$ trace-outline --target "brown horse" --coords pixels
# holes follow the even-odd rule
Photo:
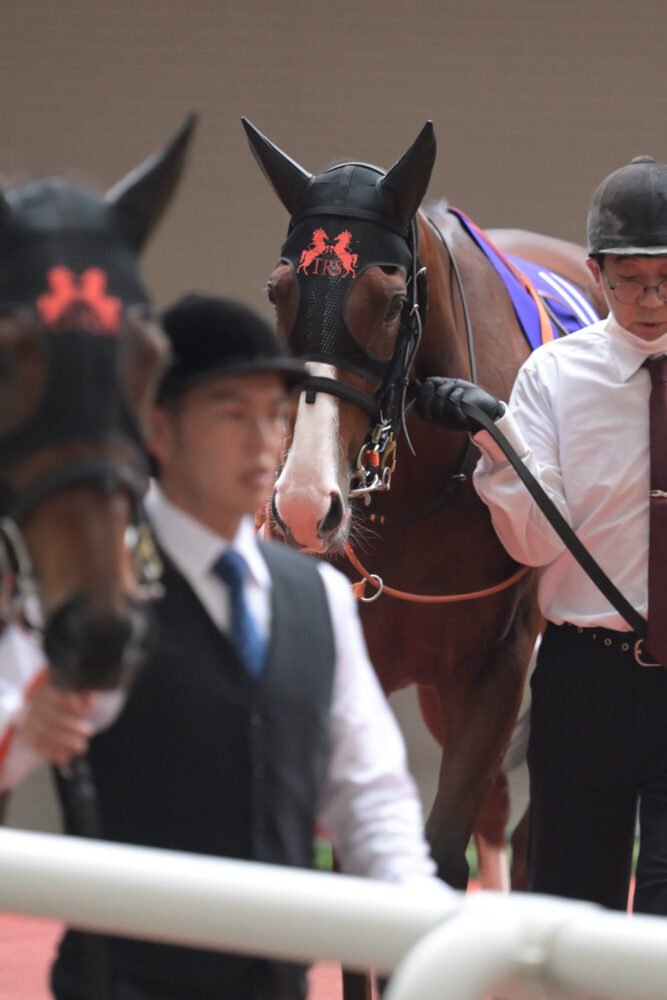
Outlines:
[[[465,852],[475,820],[498,772],[520,702],[527,664],[540,626],[533,574],[516,575],[518,568],[495,537],[486,508],[469,482],[476,455],[463,435],[441,431],[421,421],[406,404],[409,381],[440,373],[474,380],[502,399],[508,398],[516,372],[530,350],[503,282],[456,216],[445,213],[437,228],[419,212],[436,154],[431,123],[388,173],[364,164],[343,164],[312,177],[244,120],[252,151],[292,218],[287,240],[268,284],[279,331],[295,352],[308,359],[311,377],[301,397],[289,447],[271,502],[273,520],[291,544],[335,558],[349,541],[386,591],[378,600],[363,604],[362,617],[372,659],[387,693],[416,683],[425,718],[444,746],[438,789],[425,829],[441,876],[454,887],[465,888],[468,874]],[[308,275],[296,273],[300,252],[309,245],[315,228],[324,229],[330,242],[345,229],[353,235],[349,247],[358,255],[356,277],[346,276],[330,257],[311,263]],[[425,603],[386,596],[390,587],[425,598],[483,591],[507,581],[514,581],[487,596],[454,603]],[[565,257],[583,287],[587,284],[585,269],[563,244],[538,241],[542,265],[554,250]],[[408,434],[396,462],[396,440],[402,425]]]
[[[162,151],[149,159],[103,197],[61,179],[38,180],[0,194],[0,611],[3,620],[25,615],[25,594],[35,594],[44,624],[44,645],[55,682],[69,688],[106,688],[121,682],[145,655],[150,634],[150,620],[141,586],[153,582],[158,569],[141,514],[141,498],[148,482],[141,426],[167,343],[153,316],[139,272],[139,253],[164,210],[180,176],[195,121],[191,116]]]

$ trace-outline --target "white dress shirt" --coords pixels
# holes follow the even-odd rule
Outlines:
[[[443,884],[433,877],[435,868],[424,837],[421,805],[414,781],[407,769],[403,738],[371,666],[349,580],[328,564],[318,563],[331,615],[335,647],[335,661],[330,734],[331,752],[319,809],[319,820],[329,835],[345,872],[391,881],[414,883],[427,891],[443,892]],[[147,499],[147,511],[161,546],[186,579],[217,626],[224,631],[229,624],[229,604],[226,585],[212,573],[213,564],[230,544],[243,556],[247,564],[246,599],[260,631],[269,636],[272,580],[257,543],[250,517],[244,520],[232,541],[222,538],[171,503],[157,487]],[[21,693],[43,660],[35,649],[27,659],[35,664],[32,671],[23,669],[18,686],[16,675],[4,686],[1,680],[12,675],[11,648],[17,640],[14,628],[10,643],[0,639],[0,731],[24,709]],[[0,770],[0,787],[12,784],[35,763],[20,746],[11,746]],[[99,698],[110,707],[107,694]]]
[[[497,423],[596,561],[640,614],[647,615],[647,591],[649,512],[649,413],[650,375],[642,366],[646,358],[667,352],[667,334],[652,343],[643,340],[624,330],[612,316],[535,350],[520,369],[509,402],[509,408]],[[493,439],[482,430],[473,439],[483,453],[473,476],[476,490],[489,507],[496,532],[509,554],[520,563],[544,567],[538,587],[541,612],[552,622],[626,630],[630,627],[598,590],[551,527]]]

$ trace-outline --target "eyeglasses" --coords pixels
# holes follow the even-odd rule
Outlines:
[[[648,286],[636,280],[623,280],[613,283],[608,278],[605,273],[605,279],[609,287],[613,292],[618,301],[624,304],[636,304],[651,290],[655,290],[658,296],[662,302],[667,302],[667,280],[661,281],[658,285]]]

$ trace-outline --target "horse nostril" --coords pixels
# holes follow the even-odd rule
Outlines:
[[[275,491],[271,498],[270,505],[273,518],[283,535],[288,536],[288,529],[286,524],[280,514],[277,504]]]
[[[318,524],[318,533],[319,537],[324,537],[337,529],[342,522],[344,511],[342,499],[340,493],[332,491],[330,494],[331,499],[328,511]]]

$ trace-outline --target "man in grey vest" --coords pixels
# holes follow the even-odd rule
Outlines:
[[[413,782],[406,768],[403,742],[371,667],[348,581],[331,567],[281,546],[256,541],[251,516],[271,492],[293,394],[304,375],[302,364],[286,356],[268,325],[243,305],[218,298],[190,295],[176,303],[162,318],[174,352],[151,415],[150,447],[160,473],[147,507],[165,563],[165,595],[157,604],[159,647],[133,687],[116,721],[89,741],[89,756],[98,792],[104,834],[111,840],[303,867],[311,867],[317,822],[329,833],[343,871],[422,886],[424,891],[448,891],[437,879],[422,832],[421,809]],[[113,1000],[294,1000],[306,996],[305,969],[284,963],[113,938],[108,939]],[[60,731],[60,757],[68,728],[87,743],[91,699],[55,691],[42,684],[17,730],[14,752],[26,751],[38,721],[41,733]],[[52,975],[57,1000],[83,1000],[83,963],[81,936],[69,931],[62,942]],[[39,718],[41,697],[50,697],[48,723]]]

